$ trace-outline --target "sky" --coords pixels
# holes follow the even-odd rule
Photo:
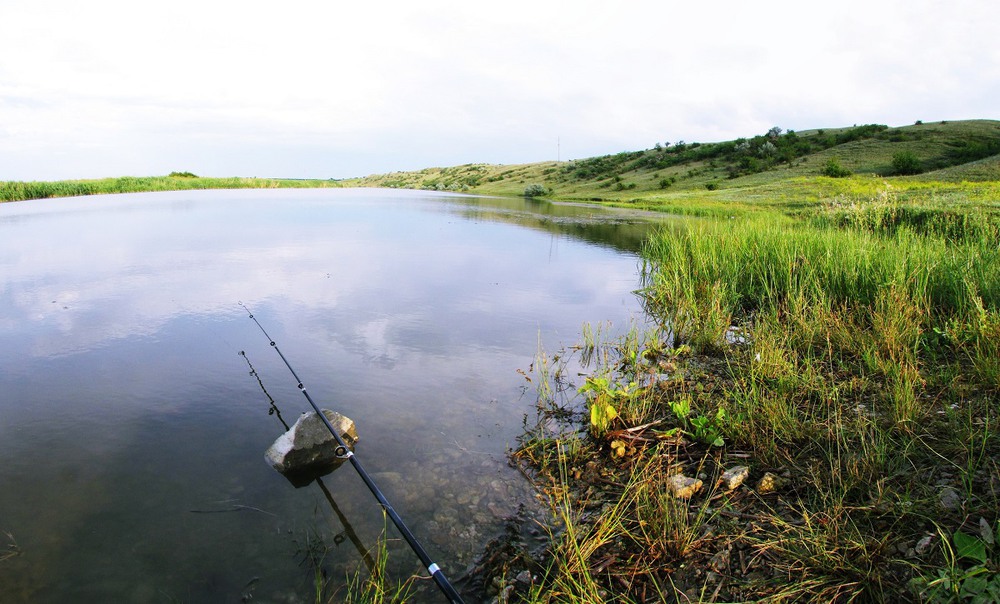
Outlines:
[[[169,2],[125,0],[0,0],[0,180],[45,180],[158,175],[187,170],[202,176],[337,178],[469,163],[517,163],[573,159],[652,147],[658,142],[711,142],[761,134],[773,126],[796,130],[875,123],[897,126],[923,121],[1000,118],[1000,43],[995,42],[1000,6],[996,0],[843,0],[839,2],[623,0],[619,2],[441,0],[340,2],[336,0],[173,0]]]

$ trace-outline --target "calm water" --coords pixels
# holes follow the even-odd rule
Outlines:
[[[249,593],[255,602],[311,602],[311,570],[302,562],[309,544],[322,543],[327,550],[322,564],[336,583],[363,563],[359,551],[374,546],[385,525],[379,506],[349,465],[322,479],[333,500],[315,484],[297,490],[265,463],[262,453],[283,429],[239,351],[244,350],[289,424],[309,406],[279,358],[238,303],[249,306],[288,357],[318,403],[354,418],[361,438],[356,453],[412,530],[452,579],[457,579],[520,503],[531,500],[530,486],[505,461],[535,400],[517,369],[528,370],[540,342],[550,351],[577,342],[582,322],[610,321],[623,330],[638,315],[636,247],[648,225],[635,218],[595,208],[399,191],[339,190],[277,190],[156,193],[0,204],[0,555],[13,537],[22,555],[0,562],[0,602],[236,602]],[[420,566],[390,525],[392,568],[399,573],[415,572]],[[427,601],[441,600],[431,587]]]

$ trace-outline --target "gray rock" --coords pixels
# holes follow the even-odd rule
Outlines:
[[[315,412],[309,412],[301,415],[294,425],[286,432],[277,438],[264,454],[269,464],[283,475],[312,472],[329,468],[344,462],[335,454],[338,444],[324,423]],[[351,419],[336,412],[324,409],[323,412],[348,446],[352,448],[358,440],[355,424]]]
[[[921,556],[928,552],[935,539],[935,535],[931,533],[928,533],[921,538],[913,549],[913,554]]]
[[[952,511],[960,509],[962,505],[962,499],[957,490],[952,487],[946,487],[939,493],[939,504],[946,510]]]

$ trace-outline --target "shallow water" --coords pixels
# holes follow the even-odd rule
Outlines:
[[[334,586],[364,563],[360,552],[375,545],[386,524],[376,501],[349,465],[322,479],[333,500],[316,484],[296,490],[263,461],[263,451],[284,430],[239,351],[244,351],[289,424],[308,407],[293,379],[239,303],[250,307],[295,368],[318,403],[355,419],[361,439],[355,452],[409,527],[451,578],[459,577],[519,503],[531,502],[531,488],[505,460],[534,404],[533,391],[517,370],[528,370],[540,343],[549,351],[577,342],[582,322],[612,321],[621,330],[639,313],[636,252],[649,223],[627,214],[590,207],[385,190],[272,190],[154,193],[0,204],[0,555],[11,534],[20,555],[0,563],[0,602],[221,602],[252,596],[255,602],[312,602],[311,571],[302,559],[323,544],[323,564]],[[391,568],[402,575],[420,570],[417,559],[389,527]],[[431,587],[424,598],[440,601]]]

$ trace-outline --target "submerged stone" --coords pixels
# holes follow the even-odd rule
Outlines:
[[[344,458],[337,456],[337,442],[324,423],[315,412],[308,412],[301,415],[294,425],[286,432],[277,438],[265,453],[265,458],[272,467],[287,477],[295,484],[303,481],[307,484],[315,477],[328,473],[343,463]],[[358,438],[354,421],[339,413],[324,408],[323,412],[346,444],[352,449]]]

